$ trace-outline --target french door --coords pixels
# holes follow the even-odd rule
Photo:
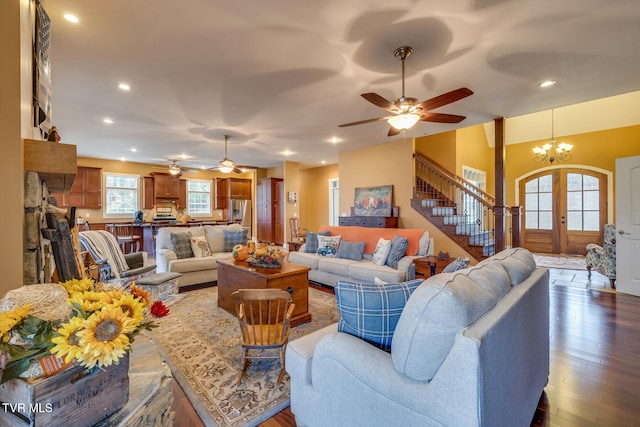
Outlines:
[[[585,169],[568,168],[548,170],[531,176],[520,182],[520,193],[524,203],[524,215],[523,246],[533,252],[564,254],[586,254],[586,244],[591,243],[602,244],[602,229],[607,220],[607,176],[601,173]]]

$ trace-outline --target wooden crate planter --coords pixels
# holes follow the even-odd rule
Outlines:
[[[75,426],[79,427],[90,426],[116,412],[127,403],[129,395],[129,354],[120,363],[84,376],[86,369],[79,366],[74,366],[49,378],[41,378],[29,381],[20,379],[11,380],[0,386],[0,405],[3,410],[2,416],[6,419],[9,426]]]

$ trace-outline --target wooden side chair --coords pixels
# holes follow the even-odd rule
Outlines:
[[[134,230],[133,223],[113,223],[108,225],[107,223],[106,230],[115,235],[122,250],[122,252],[126,254],[140,251],[140,236],[134,234]]]
[[[232,294],[235,303],[236,311],[242,335],[242,368],[237,379],[237,385],[240,383],[248,365],[248,359],[280,359],[281,371],[278,377],[280,383],[285,373],[285,353],[289,335],[290,323],[294,307],[291,296],[288,292],[278,289],[240,289]],[[249,350],[255,350],[256,354],[249,354]]]

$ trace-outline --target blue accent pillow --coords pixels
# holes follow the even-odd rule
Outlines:
[[[341,258],[355,260],[359,261],[363,259],[363,255],[366,243],[365,241],[359,242],[341,241],[336,255],[337,258]]]
[[[239,244],[246,245],[247,243],[247,236],[248,230],[245,229],[241,230],[231,230],[223,229],[224,241],[223,252],[232,252],[234,246]]]
[[[311,253],[315,254],[318,250],[318,241],[317,236],[320,235],[325,236],[329,236],[329,231],[325,231],[316,233],[312,232],[307,232],[307,236],[305,244],[304,253]]]
[[[195,257],[194,256],[191,245],[191,232],[186,232],[182,233],[170,233],[170,237],[172,244],[172,248],[176,254],[178,259],[189,258]]]
[[[392,338],[398,321],[406,303],[413,292],[423,281],[421,278],[406,282],[380,285],[372,283],[353,283],[339,281],[334,288],[336,297],[338,310],[341,316],[338,326],[338,331],[356,336],[379,348],[389,352],[391,348]]]
[[[446,266],[445,267],[442,271],[442,273],[451,273],[468,267],[469,265],[470,260],[468,259],[464,259],[460,257],[458,257],[452,262]]]
[[[408,246],[408,239],[400,236],[397,233],[393,238],[391,242],[391,248],[388,256],[386,260],[385,264],[397,270],[399,260],[404,257]]]

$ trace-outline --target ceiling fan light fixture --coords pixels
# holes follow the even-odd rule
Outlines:
[[[226,157],[218,163],[218,170],[223,173],[229,173],[233,171],[235,166],[234,162]]]
[[[420,119],[420,115],[413,113],[408,113],[404,114],[401,114],[390,117],[387,121],[393,127],[398,130],[404,130],[409,129],[415,125]]]
[[[174,160],[169,166],[169,173],[172,175],[180,175],[180,171],[181,173],[180,167],[176,161]]]

